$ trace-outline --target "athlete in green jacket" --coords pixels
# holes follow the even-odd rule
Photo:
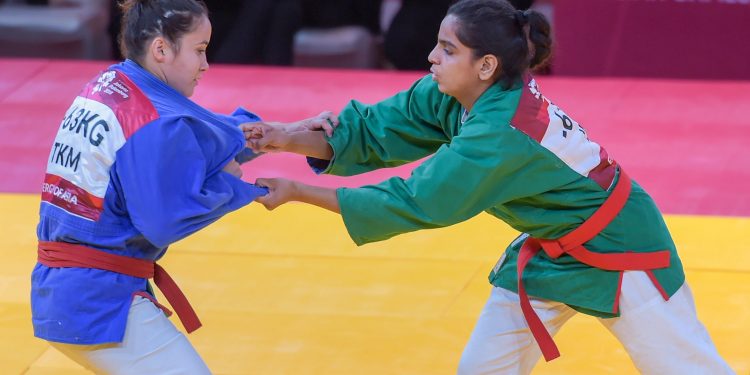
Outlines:
[[[539,12],[518,12],[504,0],[463,0],[451,7],[440,28],[437,45],[429,55],[432,74],[417,81],[409,89],[371,106],[353,101],[340,112],[338,126],[331,137],[319,132],[287,132],[282,128],[259,124],[245,127],[249,145],[259,151],[290,151],[310,156],[309,163],[319,173],[350,175],[403,164],[429,156],[407,179],[395,177],[376,185],[353,188],[326,189],[283,179],[258,179],[257,184],[268,187],[271,193],[257,200],[270,209],[292,200],[313,204],[341,214],[351,238],[358,244],[384,240],[405,232],[453,225],[486,211],[523,233],[508,248],[489,276],[494,289],[462,357],[458,373],[529,373],[542,353],[548,361],[559,355],[546,330],[554,333],[577,311],[596,316],[622,341],[638,368],[645,373],[731,373],[696,316],[679,257],[663,218],[652,199],[569,115],[542,95],[529,70],[546,62],[551,50],[548,21]]]

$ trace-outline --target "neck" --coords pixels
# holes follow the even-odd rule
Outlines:
[[[157,62],[150,60],[146,59],[142,62],[136,61],[139,65],[160,80],[168,84],[167,78],[160,66]]]
[[[494,82],[488,81],[480,81],[480,83],[472,88],[467,92],[456,96],[456,98],[461,105],[469,112],[470,112],[472,108],[475,103],[481,96]]]

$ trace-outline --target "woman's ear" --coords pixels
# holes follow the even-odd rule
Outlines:
[[[169,45],[163,37],[157,37],[152,40],[149,46],[149,54],[156,62],[161,63],[166,62],[171,54],[171,50],[169,47]]]
[[[487,54],[479,59],[480,66],[479,67],[479,80],[493,80],[496,75],[501,69],[501,63],[496,56],[491,54]]]

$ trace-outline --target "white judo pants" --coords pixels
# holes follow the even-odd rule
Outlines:
[[[159,308],[146,298],[135,296],[129,312],[126,329],[123,341],[118,344],[84,345],[63,344],[51,342],[51,345],[76,362],[97,374],[137,375],[150,374],[188,374],[192,375],[211,374],[209,369],[188,340],[169,320]]]
[[[621,316],[616,318],[598,319],[623,345],[637,369],[643,374],[665,375],[704,374],[708,375],[733,374],[732,370],[719,355],[706,330],[697,317],[692,294],[686,282],[667,302],[662,297],[646,274],[641,271],[629,271],[624,273],[619,305]],[[466,346],[459,365],[458,374],[463,375],[496,374],[529,374],[542,355],[521,313],[518,294],[502,288],[494,287]],[[577,312],[565,304],[531,297],[531,305],[552,336]],[[582,341],[579,350],[586,350],[597,343]]]

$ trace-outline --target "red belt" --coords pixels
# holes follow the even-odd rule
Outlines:
[[[582,245],[593,238],[607,226],[617,215],[626,203],[631,190],[631,179],[621,170],[619,180],[609,197],[596,212],[577,228],[561,238],[554,240],[537,239],[530,237],[526,239],[521,248],[517,263],[517,270],[518,292],[523,315],[531,331],[543,354],[546,361],[550,361],[560,356],[559,350],[541,321],[532,308],[522,280],[523,271],[530,260],[541,250],[554,260],[563,254],[568,254],[584,264],[601,269],[617,271],[632,270],[649,270],[668,267],[670,263],[670,254],[667,249],[649,253],[599,253],[590,251]]]
[[[153,278],[156,285],[161,291],[174,309],[188,333],[195,331],[202,325],[197,315],[185,296],[174,281],[162,267],[154,262],[130,257],[113,254],[85,246],[59,242],[40,241],[38,247],[38,261],[46,266],[55,268],[68,267],[92,268],[105,270],[140,278]]]

